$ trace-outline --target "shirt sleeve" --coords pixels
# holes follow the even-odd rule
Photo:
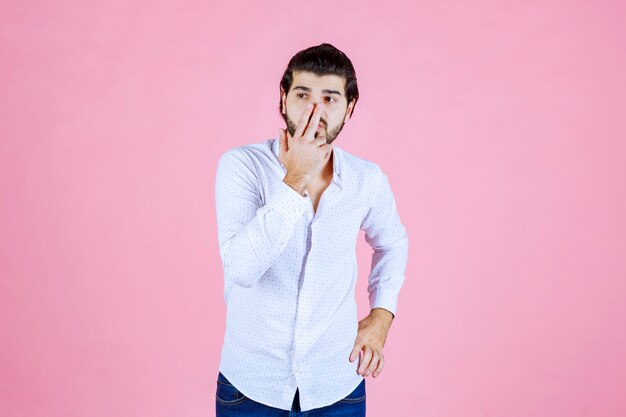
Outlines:
[[[217,168],[215,194],[219,249],[223,267],[225,280],[230,280],[243,287],[252,287],[278,258],[285,248],[293,233],[297,222],[310,204],[309,199],[303,196],[284,182],[278,180],[278,186],[268,192],[266,201],[263,205],[257,179],[250,162],[245,156],[234,150],[229,150],[220,157]]]
[[[391,312],[394,318],[396,313],[398,296],[405,277],[405,272],[408,256],[408,236],[405,228],[401,222],[396,206],[395,199],[389,184],[388,178],[379,168],[379,184],[371,206],[363,221],[361,227],[365,232],[365,239],[373,250],[370,274],[368,278],[368,285],[367,289],[369,294],[370,309],[383,308]]]

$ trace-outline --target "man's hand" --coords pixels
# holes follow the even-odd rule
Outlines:
[[[280,142],[280,158],[281,162],[286,168],[287,172],[283,181],[302,194],[308,183],[316,177],[330,156],[333,144],[327,144],[324,137],[315,138],[314,136],[320,121],[322,109],[318,104],[313,112],[313,107],[312,103],[310,108],[305,109],[299,121],[293,137],[292,137],[284,130],[280,128],[279,144]]]
[[[359,351],[364,350],[357,372],[364,376],[368,376],[373,372],[372,376],[377,377],[382,371],[384,364],[384,358],[382,350],[385,343],[390,326],[394,317],[392,313],[385,309],[381,308],[374,308],[367,317],[360,321],[357,335],[354,347],[349,357],[350,363],[359,357]]]

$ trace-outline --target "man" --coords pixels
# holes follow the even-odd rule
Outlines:
[[[219,245],[224,273],[224,296],[227,306],[226,330],[217,382],[216,407],[218,417],[241,415],[285,416],[316,409],[317,415],[365,416],[365,376],[379,376],[384,366],[383,346],[396,311],[397,298],[404,278],[408,249],[408,237],[399,217],[387,177],[375,163],[355,156],[335,145],[335,138],[352,115],[358,96],[355,72],[349,57],[331,45],[325,43],[299,52],[290,61],[280,84],[280,110],[288,128],[279,130],[279,138],[230,149],[219,158],[216,179],[216,209]],[[368,288],[371,312],[358,322],[354,289],[357,276],[356,241],[360,230],[364,230],[366,240],[374,250]]]

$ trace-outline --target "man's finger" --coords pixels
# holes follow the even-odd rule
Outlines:
[[[325,162],[326,161],[329,159],[334,145],[325,143],[320,146],[320,148],[324,153],[323,161]]]
[[[357,344],[356,343],[349,357],[350,362],[352,362],[356,359],[358,359],[360,350],[361,350],[361,345]]]
[[[321,116],[322,108],[317,104],[312,116],[305,133],[303,136],[311,140],[314,140],[314,135],[318,127]]]
[[[327,143],[327,142],[326,138],[322,137],[319,137],[314,139],[313,143],[318,146],[321,146]]]
[[[376,377],[381,373],[384,366],[384,356],[381,351],[381,353],[378,366],[377,367],[372,375],[374,377]]]
[[[379,359],[379,355],[377,351],[373,351],[372,359],[370,363],[365,372],[365,376],[369,376],[374,369],[378,366]]]
[[[359,369],[359,373],[363,375],[364,371],[369,364],[372,357],[372,350],[369,346],[365,345],[365,351],[363,356],[363,360],[361,362]]]
[[[310,117],[313,110],[313,105],[314,104],[310,103],[309,104],[301,116],[295,131],[294,133],[294,137],[301,137],[308,122]]]

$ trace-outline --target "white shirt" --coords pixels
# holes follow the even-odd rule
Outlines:
[[[231,148],[219,158],[216,177],[216,210],[219,248],[224,274],[224,299],[227,305],[226,328],[219,369],[234,386],[253,401],[290,411],[295,393],[299,388],[300,408],[304,411],[329,405],[343,398],[353,391],[364,377],[358,374],[359,359],[349,361],[358,331],[357,307],[354,292],[357,275],[356,244],[359,231],[365,230],[365,239],[373,249],[371,269],[368,279],[370,309],[382,307],[395,315],[398,296],[404,279],[408,250],[408,236],[398,214],[388,179],[377,164],[350,154],[335,144],[333,151],[333,180],[322,194],[316,213],[307,192],[304,196],[282,181],[287,171],[278,158],[280,149],[278,139],[269,139],[264,142]]]

